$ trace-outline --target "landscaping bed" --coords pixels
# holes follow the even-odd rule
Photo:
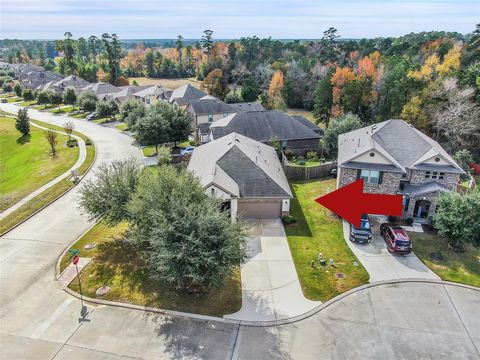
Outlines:
[[[125,234],[128,226],[125,222],[111,229],[101,222],[93,227],[70,248],[80,250],[80,256],[92,258],[92,261],[81,271],[81,283],[83,294],[89,297],[96,298],[96,290],[103,285],[108,285],[111,289],[109,293],[101,298],[102,299],[158,308],[220,317],[238,311],[241,306],[241,292],[240,271],[239,267],[226,282],[224,286],[218,289],[213,289],[204,294],[190,294],[175,290],[171,285],[159,283],[150,279],[147,274],[143,260],[137,251],[125,239]],[[60,261],[60,271],[63,271],[70,262],[70,255],[68,251]],[[73,281],[69,287],[74,291],[79,292],[78,281]],[[96,245],[92,250],[85,250],[84,246],[92,243]]]
[[[294,197],[291,201],[290,212],[298,221],[295,226],[286,226],[285,229],[293,259],[304,295],[311,300],[325,301],[334,297],[343,292],[367,283],[369,275],[351,251],[344,240],[342,222],[328,210],[314,201],[318,197],[335,189],[335,179],[325,179],[313,181],[299,181],[290,183]],[[325,260],[333,259],[335,267],[326,266],[324,269],[317,260],[320,252]]]
[[[448,245],[448,241],[442,238],[433,232],[418,233],[416,232],[409,232],[408,234],[412,242],[414,251],[418,258],[428,267],[443,280],[451,281],[465,284],[480,287],[480,249],[467,246],[463,252],[457,252],[450,249]]]

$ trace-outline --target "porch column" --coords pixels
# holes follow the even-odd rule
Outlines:
[[[230,208],[231,218],[232,223],[236,222],[237,221],[238,203],[238,199],[236,198],[231,198]]]

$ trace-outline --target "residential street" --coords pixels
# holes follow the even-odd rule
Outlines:
[[[88,306],[88,314],[82,317],[80,301],[61,290],[55,279],[55,264],[63,250],[92,225],[77,207],[78,187],[66,195],[0,239],[0,347],[1,359],[9,360],[24,359],[279,359],[409,359],[417,358],[452,359],[480,359],[480,324],[477,317],[480,312],[480,291],[452,285],[422,282],[379,285],[350,294],[303,320],[286,325],[271,327],[255,327],[182,317],[169,317],[136,310],[106,306]],[[85,178],[90,178],[101,163],[131,156],[141,159],[140,150],[131,144],[131,138],[114,129],[74,119],[77,131],[82,132],[95,142],[98,157],[92,170]],[[31,118],[58,125],[71,118],[29,110]],[[9,104],[1,104],[0,109],[16,113],[19,107]]]

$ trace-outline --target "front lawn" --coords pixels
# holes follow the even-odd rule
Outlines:
[[[73,106],[64,106],[59,108],[57,107],[49,111],[53,114],[58,114],[69,113],[73,111]]]
[[[89,297],[95,298],[97,289],[105,284],[111,287],[111,291],[102,299],[172,310],[215,316],[221,316],[239,311],[241,305],[241,291],[240,272],[238,268],[227,281],[224,287],[211,290],[205,294],[189,294],[177,291],[170,285],[159,283],[148,278],[144,262],[139,254],[124,238],[124,233],[127,228],[125,223],[113,228],[107,227],[104,223],[99,222],[71,247],[80,250],[80,256],[89,257],[93,259],[81,273],[81,283],[83,294]],[[70,262],[70,257],[68,253],[61,259],[61,272]],[[85,251],[84,246],[89,243],[96,243],[96,248]],[[79,291],[77,281],[73,281],[69,287],[75,291]]]
[[[125,123],[122,123],[115,125],[115,128],[122,131],[127,131],[128,129],[128,125]]]
[[[40,110],[38,111],[50,109],[56,107],[56,105],[50,104],[40,104],[42,105],[37,105],[33,107],[36,110]]]
[[[0,117],[0,150],[0,172],[1,176],[0,189],[1,198],[0,205],[0,211],[3,211],[33,191],[57,177],[69,169],[77,160],[79,151],[77,147],[70,148],[63,145],[67,140],[67,136],[58,134],[57,156],[53,159],[50,155],[50,147],[44,135],[44,130],[31,126],[31,134],[23,137],[15,128],[15,119],[10,117]]]
[[[480,287],[480,248],[467,247],[466,252],[457,252],[453,251],[448,248],[448,241],[433,233],[423,233],[409,232],[408,234],[412,242],[415,254],[435,273],[444,280],[452,281],[475,286]]]
[[[321,164],[321,162],[317,160],[315,161],[304,159],[306,160],[300,160],[296,159],[296,160],[287,162],[289,165],[303,167],[312,167],[317,166]]]
[[[291,186],[294,197],[291,202],[290,213],[298,219],[297,225],[292,227],[285,227],[290,248],[304,294],[308,299],[324,301],[332,298],[341,293],[364,284],[368,282],[369,275],[353,254],[344,240],[342,222],[329,211],[314,201],[314,199],[335,189],[335,178],[326,180],[304,181],[291,182]],[[335,269],[327,265],[324,270],[316,260],[320,252],[324,259],[333,259],[335,263]],[[313,259],[315,268],[310,265]]]
[[[149,157],[156,156],[157,154],[155,146],[146,146],[142,148],[142,152],[145,157]]]
[[[26,107],[30,106],[35,105],[37,104],[36,100],[31,100],[33,101],[24,101],[18,104],[21,106]]]

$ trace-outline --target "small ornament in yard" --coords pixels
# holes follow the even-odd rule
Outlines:
[[[310,264],[312,269],[316,269],[315,261],[313,260],[312,259]]]
[[[103,286],[97,289],[96,292],[96,296],[101,297],[105,295],[109,292],[111,288],[109,286],[105,285],[103,285]]]
[[[333,259],[329,259],[329,266],[331,267],[335,267],[334,260]]]
[[[84,248],[84,249],[88,250],[92,249],[96,247],[96,244],[94,243],[89,243],[85,245]]]
[[[317,259],[320,263],[321,260],[323,260],[323,254],[321,253],[319,253]]]

